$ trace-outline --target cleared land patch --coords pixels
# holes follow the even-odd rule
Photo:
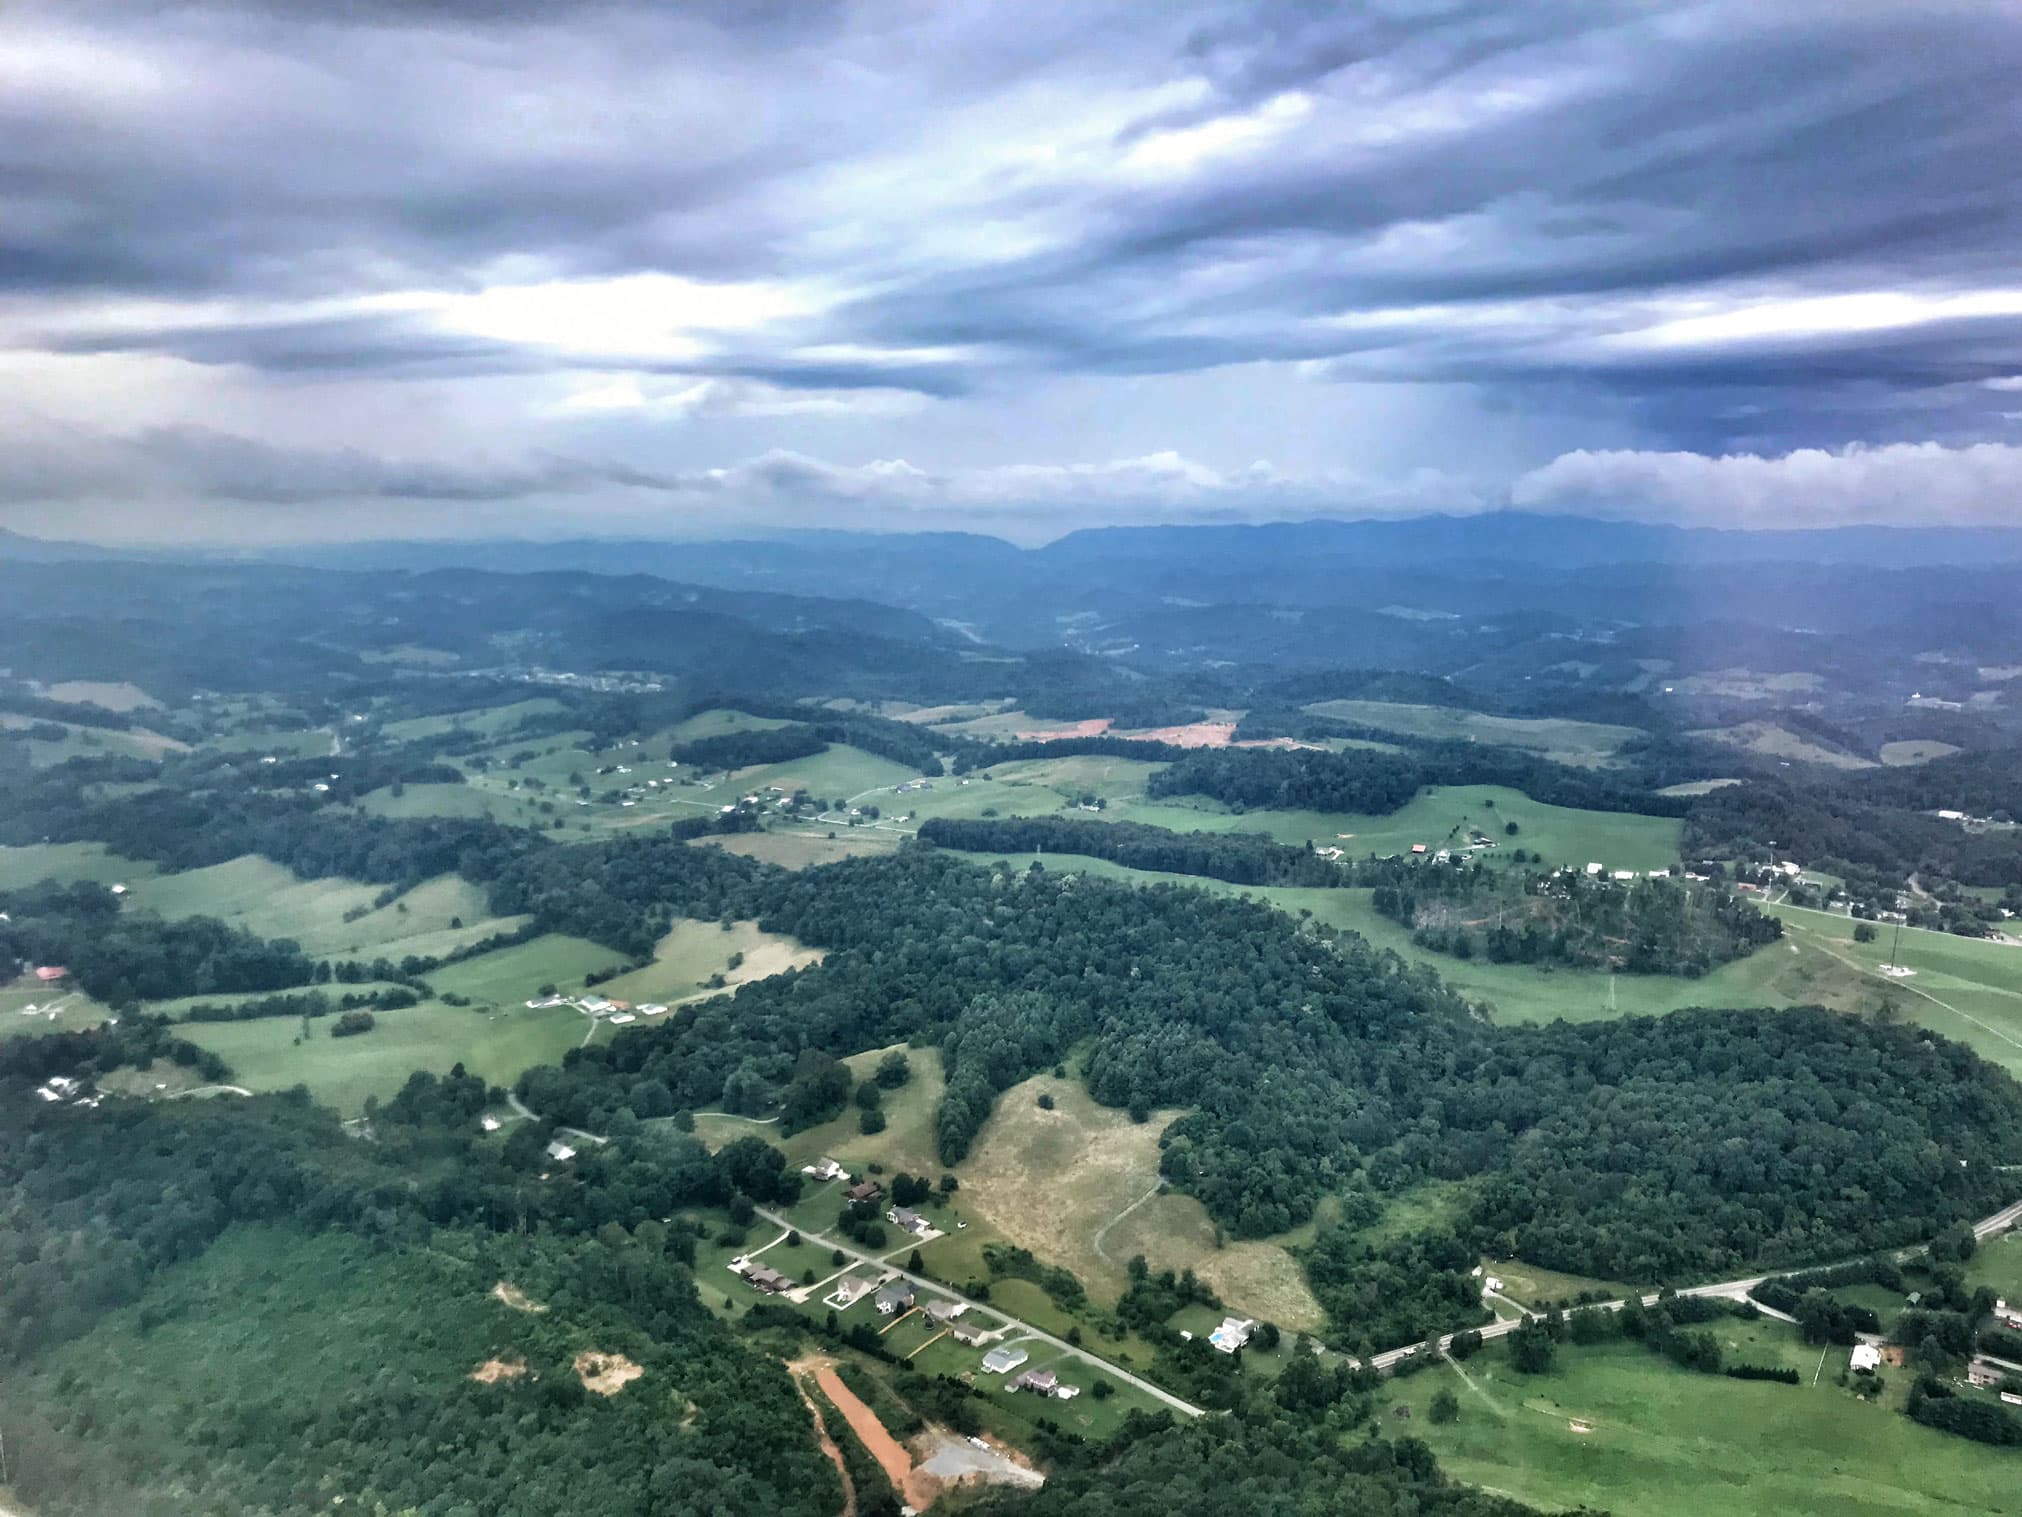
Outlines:
[[[1731,727],[1695,730],[1686,735],[1773,757],[1849,770],[1874,767],[1871,760],[1825,746],[1769,721],[1745,722]]]
[[[575,1355],[571,1365],[584,1388],[594,1394],[608,1397],[617,1395],[625,1386],[643,1375],[643,1367],[621,1354],[583,1350]]]
[[[652,963],[643,968],[614,978],[597,986],[599,994],[636,1002],[676,1002],[820,962],[822,954],[785,937],[763,932],[754,921],[733,922],[727,930],[716,922],[677,920],[656,946]],[[722,984],[713,987],[707,982],[720,975]]]
[[[1040,1076],[1012,1087],[1002,1095],[968,1160],[957,1169],[964,1203],[1002,1232],[1047,1261],[1068,1268],[1099,1296],[1112,1301],[1124,1291],[1129,1257],[1142,1253],[1154,1268],[1192,1268],[1236,1309],[1293,1329],[1318,1326],[1322,1318],[1296,1263],[1282,1246],[1264,1241],[1231,1242],[1215,1249],[1215,1230],[1198,1201],[1159,1191],[1159,1134],[1180,1112],[1155,1112],[1149,1122],[1134,1124],[1126,1113],[1097,1105],[1077,1080]],[[1051,1111],[1036,1104],[1042,1091],[1055,1102]]]

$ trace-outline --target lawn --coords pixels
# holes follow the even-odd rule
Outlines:
[[[1384,1421],[1427,1441],[1454,1476],[1551,1510],[1580,1505],[1631,1517],[1901,1517],[1908,1515],[2014,1512],[2016,1456],[1925,1428],[1884,1407],[1862,1403],[1835,1383],[1847,1351],[1830,1350],[1818,1385],[1810,1384],[1820,1356],[1781,1326],[1720,1322],[1712,1330],[1735,1345],[1728,1358],[1794,1365],[1806,1379],[1798,1388],[1687,1372],[1635,1344],[1561,1348],[1557,1372],[1530,1378],[1514,1373],[1500,1344],[1467,1362],[1465,1378],[1445,1364],[1393,1384],[1395,1401],[1412,1409],[1408,1425]],[[1444,1387],[1461,1401],[1459,1422],[1440,1427],[1428,1415],[1430,1399]],[[1576,1418],[1592,1431],[1573,1431]]]
[[[645,968],[619,976],[597,987],[601,994],[626,1000],[671,1003],[712,992],[707,982],[720,974],[724,989],[818,962],[821,955],[785,937],[762,932],[755,922],[732,922],[727,930],[720,923],[677,920],[656,946],[653,961]],[[733,969],[729,961],[739,955],[742,961]]]
[[[1356,700],[1330,700],[1311,704],[1303,708],[1313,714],[1357,725],[1416,737],[1478,741],[1526,749],[1567,764],[1596,765],[1608,761],[1627,743],[1644,735],[1639,729],[1565,719],[1514,719],[1455,708]]]
[[[569,1007],[533,1010],[516,1005],[496,1012],[429,1002],[407,1009],[377,1012],[373,1030],[347,1039],[329,1036],[334,1019],[312,1021],[305,1037],[299,1019],[285,1018],[218,1024],[186,1024],[178,1030],[188,1039],[221,1055],[233,1069],[232,1082],[257,1091],[281,1090],[302,1082],[316,1099],[350,1116],[360,1111],[367,1095],[390,1098],[416,1069],[446,1074],[458,1062],[493,1084],[510,1085],[527,1067],[559,1062],[563,1054],[583,1041],[586,1021]]]

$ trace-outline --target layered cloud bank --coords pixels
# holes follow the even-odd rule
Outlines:
[[[0,509],[161,537],[236,510],[250,532],[478,531],[501,514],[670,517],[714,532],[833,512],[862,525],[985,524],[1027,537],[1086,521],[1482,508],[1508,502],[1721,519],[1985,519],[2000,511],[2022,404],[2022,112],[2022,10],[1993,5],[1681,0],[1629,6],[1330,6],[1221,0],[1034,0],[1014,6],[536,3],[16,0],[0,23]]]

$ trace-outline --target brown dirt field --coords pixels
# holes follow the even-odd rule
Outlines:
[[[490,1294],[502,1303],[515,1310],[532,1313],[545,1313],[548,1309],[544,1304],[538,1303],[514,1286],[504,1281],[495,1284]]]
[[[527,1373],[527,1364],[522,1360],[508,1360],[500,1358],[493,1358],[481,1364],[471,1372],[468,1378],[481,1383],[491,1384],[504,1380],[517,1378]]]
[[[941,1483],[937,1478],[915,1470],[909,1452],[886,1430],[873,1412],[851,1391],[827,1362],[817,1362],[812,1369],[817,1385],[841,1413],[907,1504],[917,1511],[927,1510],[939,1492]]]
[[[795,1365],[789,1365],[790,1376],[804,1404],[813,1418],[818,1447],[835,1467],[844,1495],[841,1517],[855,1517],[857,1510],[856,1495],[843,1457],[826,1426],[821,1409],[807,1392],[801,1378],[801,1361],[796,1361]]]
[[[614,1396],[627,1384],[643,1376],[643,1368],[622,1355],[585,1351],[574,1356],[573,1367],[586,1390],[599,1395]]]
[[[1187,748],[1220,748],[1229,746],[1236,724],[1232,722],[1204,722],[1137,731],[1126,735],[1137,740],[1160,742]]]

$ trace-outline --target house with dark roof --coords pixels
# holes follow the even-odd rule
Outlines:
[[[890,1315],[911,1308],[916,1298],[913,1287],[909,1281],[901,1278],[888,1282],[878,1290],[875,1303],[879,1314]]]
[[[882,1186],[874,1180],[866,1179],[846,1189],[844,1193],[846,1201],[853,1203],[873,1201],[882,1196]]]

